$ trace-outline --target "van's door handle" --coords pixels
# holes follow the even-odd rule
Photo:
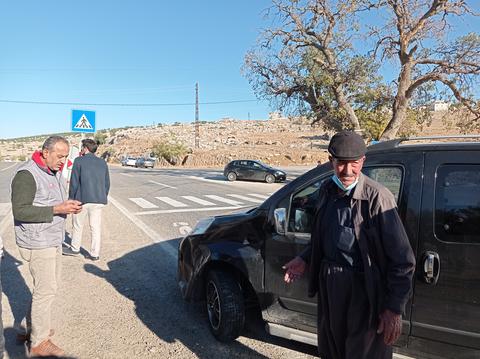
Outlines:
[[[422,265],[422,271],[423,269],[422,278],[425,283],[431,284],[435,285],[438,281],[440,270],[440,261],[438,253],[431,251],[427,251],[423,254]]]

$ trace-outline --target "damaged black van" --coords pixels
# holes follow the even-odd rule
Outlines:
[[[417,258],[413,297],[408,304],[403,320],[403,333],[397,344],[396,352],[418,356],[452,358],[480,358],[480,136],[445,136],[441,137],[390,140],[370,146],[362,172],[387,187],[394,195],[397,201],[399,212]],[[316,345],[316,298],[307,298],[307,276],[291,285],[285,284],[283,265],[309,245],[313,210],[311,202],[302,199],[314,196],[321,183],[332,175],[332,167],[328,163],[311,170],[279,190],[258,207],[247,212],[207,218],[200,221],[190,234],[180,242],[178,256],[178,282],[184,298],[189,301],[205,301],[211,332],[221,341],[233,340],[240,335],[244,326],[246,310],[259,307],[267,330],[270,334]]]

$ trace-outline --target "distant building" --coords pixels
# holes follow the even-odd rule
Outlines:
[[[447,102],[437,100],[430,104],[429,109],[432,111],[436,112],[440,111],[444,111],[448,110],[451,104]]]
[[[274,112],[270,112],[268,115],[268,119],[271,120],[278,120],[284,118],[281,112],[280,111],[276,111]]]

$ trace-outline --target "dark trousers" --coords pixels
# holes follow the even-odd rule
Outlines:
[[[383,334],[377,335],[376,328],[368,324],[369,305],[364,283],[363,273],[358,273],[344,267],[327,263],[322,263],[320,278],[320,292],[318,298],[319,313],[318,318],[318,346],[319,354],[322,359],[392,359],[392,348],[384,344]]]

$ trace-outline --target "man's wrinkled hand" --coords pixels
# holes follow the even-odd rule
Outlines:
[[[82,208],[82,203],[76,200],[68,200],[56,206],[53,207],[54,214],[76,214],[81,212]]]
[[[306,264],[305,262],[301,257],[297,256],[283,266],[284,267],[281,268],[286,270],[284,278],[285,283],[291,283],[302,276],[304,273],[306,268]]]
[[[384,341],[386,345],[392,345],[397,341],[401,334],[402,327],[402,323],[401,314],[397,314],[387,309],[379,315],[379,323],[377,331],[377,335],[383,333]]]

